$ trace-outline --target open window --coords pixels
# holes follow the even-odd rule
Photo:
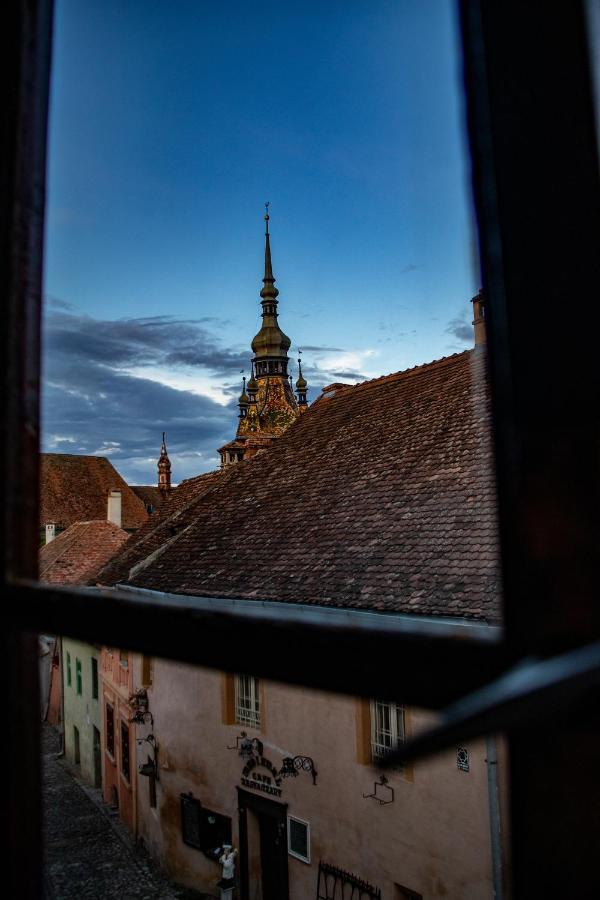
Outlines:
[[[234,609],[217,615],[207,603],[177,605],[116,593],[109,597],[37,584],[39,318],[43,253],[45,146],[52,15],[51,0],[11,3],[3,16],[2,47],[9,74],[3,82],[1,269],[6,308],[1,338],[3,363],[2,458],[5,492],[1,529],[6,625],[4,635],[9,717],[5,822],[10,820],[8,894],[30,899],[41,895],[41,860],[35,631],[58,633],[230,671],[256,672],[256,676],[382,699],[401,691],[407,703],[440,708],[492,682],[519,660],[534,657],[549,665],[530,672],[535,690],[515,696],[499,681],[480,702],[455,709],[458,733],[441,731],[437,743],[421,743],[422,751],[457,743],[461,735],[507,729],[510,750],[513,879],[515,896],[593,896],[597,890],[598,803],[589,803],[589,788],[597,782],[598,734],[595,721],[600,613],[597,601],[598,495],[596,330],[580,317],[598,291],[600,214],[595,120],[584,4],[489,3],[465,0],[460,4],[473,173],[488,316],[504,579],[506,636],[494,647],[408,627],[402,633],[373,628],[363,633],[313,618],[292,627],[275,610],[255,622]],[[554,727],[558,706],[564,711],[559,731]],[[588,645],[587,656],[567,657]]]

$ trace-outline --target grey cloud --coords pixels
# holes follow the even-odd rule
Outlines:
[[[464,318],[459,316],[451,320],[444,331],[449,334],[462,343],[472,343],[473,339],[473,332],[472,328]]]
[[[231,377],[240,364],[241,354],[222,349],[200,322],[175,320],[168,317],[104,321],[69,312],[59,305],[57,312],[50,308],[45,321],[43,400],[43,449],[58,452],[105,453],[126,479],[154,484],[161,431],[166,430],[173,466],[173,479],[180,480],[218,465],[217,448],[231,438],[237,424],[237,409],[234,402],[224,407],[205,397],[123,372],[124,367],[173,364],[171,358],[184,358],[186,349],[190,351],[185,363]]]

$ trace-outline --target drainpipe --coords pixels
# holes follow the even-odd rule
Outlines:
[[[487,735],[486,742],[489,809],[493,886],[495,900],[503,900],[502,844],[498,793],[497,760],[497,749],[495,736]]]

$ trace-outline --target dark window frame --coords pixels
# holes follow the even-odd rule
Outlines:
[[[16,0],[3,10],[0,43],[9,76],[2,82],[0,272],[6,304],[2,333],[3,387],[0,451],[6,498],[0,524],[6,625],[3,634],[8,677],[7,790],[3,796],[9,864],[5,879],[8,893],[28,900],[42,894],[36,632],[47,631],[223,669],[253,672],[259,676],[372,697],[401,692],[407,703],[438,707],[486,683],[520,657],[554,655],[600,639],[600,610],[597,600],[598,494],[596,329],[587,324],[600,281],[597,237],[600,232],[600,212],[595,122],[583,0],[560,4],[460,0],[468,123],[487,315],[503,570],[505,633],[502,642],[482,644],[410,628],[391,634],[382,628],[366,633],[313,620],[293,629],[274,612],[257,624],[238,612],[217,615],[204,608],[190,618],[190,603],[172,607],[156,598],[117,592],[99,601],[93,592],[37,585],[38,515],[39,332],[41,301],[47,118],[53,0]],[[511,848],[514,897],[556,895],[591,896],[597,892],[598,802],[586,802],[597,778],[600,732],[593,718],[598,696],[590,690],[561,717],[559,729],[550,713],[529,724],[512,724],[508,734],[511,780]],[[501,706],[488,719],[488,728],[501,730],[506,720]]]
[[[130,727],[126,720],[122,719],[120,721],[120,771],[122,776],[126,781],[128,785],[131,784],[131,752]]]
[[[115,710],[113,705],[107,702],[105,706],[106,745],[106,748],[111,758],[115,759]]]

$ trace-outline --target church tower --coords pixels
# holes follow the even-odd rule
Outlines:
[[[164,500],[171,489],[171,463],[168,456],[165,440],[165,431],[162,434],[162,442],[160,450],[160,454],[157,466],[158,472],[158,488]]]
[[[240,414],[236,438],[220,449],[222,466],[248,458],[261,449],[268,446],[288,428],[298,417],[302,408],[306,406],[306,382],[302,377],[302,389],[297,400],[291,385],[288,370],[290,339],[280,328],[278,320],[278,294],[272,268],[269,226],[269,206],[267,202],[265,217],[265,264],[262,290],[260,291],[262,311],[262,325],[251,344],[253,355],[251,363],[251,376],[247,383],[245,377],[239,402]]]

